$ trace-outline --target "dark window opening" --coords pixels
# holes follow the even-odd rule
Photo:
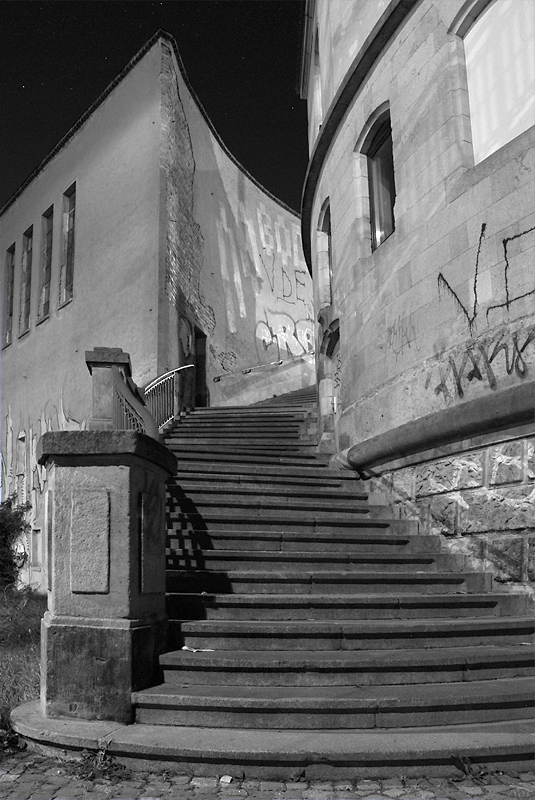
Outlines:
[[[370,200],[370,216],[372,240],[372,250],[376,249],[382,242],[392,234],[395,228],[394,213],[394,206],[396,194],[395,187],[392,139],[390,120],[386,120],[380,125],[373,138],[367,152],[369,190]]]

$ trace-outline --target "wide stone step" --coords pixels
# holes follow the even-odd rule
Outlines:
[[[204,452],[211,449],[215,452],[253,452],[279,453],[283,455],[287,453],[304,454],[309,454],[315,458],[316,448],[315,444],[303,442],[301,439],[288,437],[284,439],[270,439],[262,437],[244,436],[205,436],[187,436],[177,435],[166,439],[166,446],[174,452],[178,452],[186,447],[193,448],[194,452]]]
[[[302,433],[302,421],[289,422],[281,421],[244,421],[237,426],[235,421],[216,421],[187,419],[165,433],[165,439],[171,439],[175,436],[207,436],[214,434],[233,437],[254,436],[262,436],[279,439],[281,435],[299,438]]]
[[[488,645],[491,641],[495,646],[532,644],[535,627],[535,622],[529,618],[515,617],[435,619],[310,621],[243,621],[205,620],[184,622],[181,627],[185,645],[197,649],[238,650],[376,650],[453,647]]]
[[[174,526],[182,530],[187,525],[195,530],[216,531],[232,528],[241,531],[290,531],[308,533],[336,533],[339,529],[351,530],[362,527],[373,531],[374,513],[381,513],[380,507],[356,508],[351,512],[339,513],[326,510],[308,510],[304,508],[275,508],[229,507],[199,508],[192,504],[181,509],[171,505],[168,509],[168,522],[169,536]],[[382,523],[385,517],[376,517]]]
[[[318,494],[317,484],[289,484],[281,481],[278,485],[258,478],[245,482],[232,480],[232,476],[227,476],[226,482],[218,477],[211,476],[210,480],[201,481],[193,478],[175,476],[175,483],[167,483],[167,493],[170,498],[180,498],[186,496],[193,501],[224,497],[229,494],[234,498],[252,499],[267,498],[320,499],[325,503],[332,502],[344,505],[351,500],[365,504],[368,500],[368,495],[364,492],[356,492],[348,493],[348,484],[329,487],[322,487],[321,495]]]
[[[412,595],[306,595],[246,595],[179,593],[168,593],[166,602],[168,615],[171,620],[221,619],[226,620],[321,620],[408,619],[415,618],[495,616],[515,616],[529,613],[531,606],[526,595],[487,593],[476,594]]]
[[[168,508],[172,511],[183,508],[188,511],[194,506],[200,514],[212,514],[214,509],[218,510],[218,515],[227,510],[238,509],[241,519],[244,512],[249,518],[251,514],[256,515],[260,512],[271,512],[306,511],[308,517],[313,514],[327,513],[329,519],[340,519],[347,515],[357,514],[361,516],[364,514],[385,515],[387,510],[384,506],[372,505],[357,498],[334,499],[321,495],[314,498],[296,496],[292,494],[263,496],[259,493],[244,494],[227,492],[208,494],[200,493],[194,497],[186,493],[171,490],[168,494]]]
[[[386,555],[354,551],[354,552],[285,551],[266,551],[224,550],[190,549],[182,548],[173,552],[173,565],[176,569],[197,567],[201,569],[214,570],[262,569],[282,573],[286,571],[317,571],[354,568],[359,571],[367,570],[384,572],[413,570],[417,572],[461,572],[466,566],[467,558],[462,555],[443,553],[394,554]]]
[[[416,591],[426,594],[443,594],[449,592],[487,592],[492,590],[492,576],[488,573],[439,573],[363,572],[344,570],[286,572],[283,576],[267,570],[211,571],[199,569],[186,570],[166,570],[167,590],[171,592],[195,592],[245,594],[371,594],[412,594]]]
[[[502,647],[481,646],[415,650],[326,651],[314,652],[292,651],[274,651],[263,653],[249,651],[197,652],[182,650],[163,654],[159,659],[164,672],[164,680],[167,685],[284,686],[354,686],[391,685],[472,681],[531,676],[535,675],[535,655],[532,649],[524,646]]]
[[[344,533],[337,532],[327,533],[306,533],[273,530],[269,531],[255,531],[220,530],[209,533],[204,530],[178,530],[168,536],[168,545],[170,549],[213,550],[278,551],[284,552],[301,551],[331,553],[401,554],[416,553],[442,553],[439,537],[408,533],[401,527],[397,530],[396,523],[406,521],[393,521],[392,532],[388,522],[374,526],[375,520],[369,520],[365,526],[359,525],[358,529]]]
[[[326,730],[399,728],[415,726],[532,718],[535,704],[533,678],[518,678],[456,683],[358,687],[258,687],[209,686],[180,688],[165,684],[132,694],[136,708],[136,721],[146,724],[185,725],[201,725],[213,727],[271,729],[321,729]]]
[[[191,452],[188,456],[182,456],[178,464],[176,476],[196,474],[202,479],[206,480],[212,475],[220,476],[225,475],[234,478],[239,476],[240,480],[256,480],[256,479],[297,483],[314,483],[318,488],[327,485],[343,485],[347,483],[360,489],[365,485],[355,473],[332,469],[326,459],[302,463],[297,466],[293,465],[267,464],[261,463],[252,465],[248,464],[232,463],[226,464],[224,460],[213,462],[205,459],[197,460]]]
[[[180,461],[179,466],[182,470],[182,460],[193,460],[200,464],[205,461],[238,464],[245,466],[259,464],[279,464],[283,466],[292,466],[297,467],[313,465],[317,467],[320,463],[320,459],[313,453],[300,452],[290,455],[279,455],[267,452],[245,452],[239,449],[231,450],[224,447],[197,446],[193,452],[191,447],[183,445],[179,447],[170,444],[169,448]]]

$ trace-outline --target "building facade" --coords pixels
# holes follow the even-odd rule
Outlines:
[[[534,572],[535,518],[535,66],[535,5],[526,0],[307,0],[300,92],[308,100],[310,159],[303,195],[303,249],[314,279],[317,363],[321,421],[321,447],[388,494],[398,513],[420,518],[423,528],[448,535],[451,548],[461,550],[488,564],[505,580],[525,581]]]
[[[46,471],[36,461],[36,444],[44,431],[84,429],[91,411],[91,381],[83,354],[96,347],[120,347],[131,356],[134,380],[140,387],[176,366],[195,364],[195,374],[186,387],[188,405],[249,404],[314,382],[311,280],[302,254],[300,218],[266,191],[237,163],[217,136],[188,83],[173,38],[160,32],[142,49],[6,205],[0,215],[2,274],[2,497],[16,495],[19,502],[31,501],[31,533],[22,547],[27,558],[22,579],[41,585],[46,561]]]

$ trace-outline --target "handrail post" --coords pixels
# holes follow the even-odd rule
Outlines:
[[[92,413],[88,423],[88,430],[114,430],[114,382],[111,368],[115,366],[120,368],[125,378],[130,378],[132,373],[130,355],[119,348],[98,347],[85,352],[86,363],[92,378]]]

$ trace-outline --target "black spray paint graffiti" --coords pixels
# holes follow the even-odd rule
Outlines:
[[[307,319],[294,320],[289,314],[282,312],[266,312],[266,319],[258,321],[255,332],[255,340],[257,355],[260,363],[266,363],[294,356],[301,356],[314,351],[314,337],[311,320]]]
[[[416,343],[417,332],[411,313],[407,316],[403,316],[399,315],[391,325],[387,326],[386,333],[386,345],[395,353],[396,357],[403,354],[405,350],[410,349],[414,346],[418,352],[421,348]]]
[[[304,270],[294,269],[292,278],[292,270],[288,271],[281,264],[280,271],[280,286],[278,289],[277,300],[281,300],[291,305],[295,305],[298,302],[307,303],[305,291],[306,287],[305,281],[307,274]],[[275,270],[275,254],[273,254],[271,265],[268,267],[261,253],[258,253],[265,271],[272,293],[275,292],[276,277]]]
[[[468,310],[441,271],[438,276],[438,282],[439,296],[444,290],[453,299],[458,308],[466,318],[471,334],[478,314],[478,284],[480,268],[480,258],[482,245],[486,230],[486,223],[482,223],[480,233],[476,257],[473,284],[473,293],[474,299],[472,308]],[[535,295],[535,288],[516,295],[511,295],[509,284],[510,275],[509,244],[535,231],[535,226],[520,233],[502,240],[502,244],[504,255],[504,269],[505,301],[489,306],[486,311],[487,322],[491,311],[501,308],[505,308],[509,311],[511,305],[515,302],[526,297]]]
[[[507,375],[515,374],[522,379],[527,375],[528,367],[523,355],[530,344],[535,343],[535,326],[521,331],[516,331],[512,333],[502,332],[496,337],[471,344],[457,358],[451,354],[446,363],[438,365],[440,381],[434,388],[435,395],[443,394],[445,398],[449,398],[452,393],[460,398],[464,397],[466,384],[476,380],[487,383],[491,389],[496,389],[498,384],[498,378],[493,364],[501,352],[503,356],[501,363]],[[431,372],[426,379],[426,389],[430,385],[432,377]]]

